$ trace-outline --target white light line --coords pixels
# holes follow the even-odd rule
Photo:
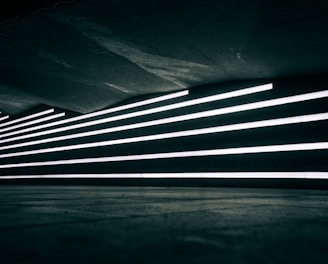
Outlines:
[[[1,127],[13,124],[19,122],[23,121],[37,117],[51,113],[55,112],[54,111],[54,109],[51,109],[47,110],[34,114],[20,118],[16,119],[13,120],[5,123],[1,123],[0,126]],[[1,129],[0,131],[1,133]]]
[[[328,120],[328,113],[322,113],[318,114],[306,115],[258,121],[242,123],[206,128],[197,129],[166,133],[144,136],[134,137],[112,140],[72,145],[42,149],[10,153],[6,154],[0,154],[0,158],[5,158],[19,156],[66,151],[89,148],[99,147],[123,144],[156,140],[168,139],[173,138],[182,137],[203,135],[207,134],[218,133],[241,130],[276,126],[310,122]],[[17,147],[22,147],[26,146],[52,142],[62,140],[68,137],[73,138],[70,136],[61,136],[63,137],[52,138],[12,145],[8,146],[0,147],[0,150]],[[75,137],[92,133],[95,134],[96,130],[91,132],[87,132],[74,135]]]
[[[1,169],[8,168],[29,167],[40,166],[63,165],[67,165],[71,164],[75,165],[79,164],[98,163],[112,162],[131,161],[145,160],[162,159],[191,157],[214,156],[228,155],[245,154],[261,153],[282,152],[301,151],[318,150],[324,150],[328,149],[328,142],[318,142],[316,143],[303,143],[293,144],[275,145],[261,146],[245,147],[231,148],[221,149],[205,150],[191,151],[173,152],[163,153],[141,154],[136,155],[116,156],[111,157],[89,158],[78,159],[35,162],[24,163],[8,164],[0,165]]]
[[[59,175],[55,174],[39,175],[12,175],[0,176],[0,180],[17,179],[187,179],[255,179],[328,179],[328,172],[194,172],[192,173],[137,173],[115,174],[63,174]]]
[[[133,129],[152,126],[171,123],[176,122],[195,119],[196,118],[206,117],[206,115],[202,116],[202,111],[195,116],[194,114],[161,119],[157,120],[138,123],[134,124],[115,127],[98,130],[72,134],[65,136],[56,137],[39,140],[15,144],[11,145],[7,145],[0,147],[0,150],[11,149],[21,147],[34,145],[60,141],[65,140],[78,138],[91,136],[109,133],[120,131]],[[19,137],[2,140],[1,139],[0,143],[5,143],[17,140],[24,139],[26,136],[21,136]],[[43,132],[33,134],[31,135],[37,136],[41,136]],[[207,113],[208,111],[204,112]]]
[[[23,127],[28,126],[35,124],[40,123],[51,120],[65,116],[65,113],[59,113],[59,114],[47,116],[47,117],[42,118],[27,122],[12,126],[2,129],[1,132],[4,132],[12,130]],[[1,136],[3,137],[7,134],[3,134]]]
[[[1,117],[0,116],[0,121],[1,121],[5,120],[9,118],[9,115]]]
[[[207,117],[215,116],[243,111],[251,110],[275,106],[281,105],[289,103],[293,103],[326,97],[328,97],[328,91],[319,92],[299,95],[275,99],[258,102],[235,106],[212,110],[190,114],[155,120],[127,125],[126,125],[99,130],[73,134],[56,138],[33,141],[24,143],[0,147],[0,150],[9,149],[18,147],[31,145],[38,144],[60,140],[64,140],[95,135],[116,132],[126,130],[137,129],[139,128],[179,122]],[[42,136],[44,132],[37,133],[1,140],[0,139],[0,143],[5,143],[24,139],[33,137]]]
[[[225,99],[259,92],[266,91],[272,89],[272,84],[263,85],[230,92],[220,94],[197,99],[190,100],[182,102],[153,108],[145,110],[138,111],[130,113],[97,120],[78,124],[45,131],[41,132],[38,132],[38,136],[51,134],[70,130],[75,129],[107,123],[115,121],[128,119],[130,118],[142,116],[171,110],[201,104]],[[10,135],[16,134],[19,132],[13,132],[4,135],[0,135],[0,137],[6,137]],[[30,129],[25,129],[24,132],[30,132]],[[4,140],[0,142],[0,143],[4,143],[9,141]],[[24,136],[32,137],[33,134]]]
[[[88,114],[83,115],[55,122],[42,125],[29,128],[9,133],[8,133],[4,135],[0,135],[0,137],[6,137],[19,134],[33,131],[51,127],[61,125],[68,123],[74,122],[85,119],[98,116],[115,112],[128,109],[137,107],[154,103],[171,99],[180,97],[185,96],[189,94],[189,90],[187,90],[179,92],[170,94],[138,102],[125,105],[118,107],[113,108],[99,111]]]

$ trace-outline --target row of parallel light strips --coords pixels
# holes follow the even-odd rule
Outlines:
[[[324,160],[328,147],[328,143],[322,137],[322,124],[327,125],[328,111],[306,113],[313,103],[328,99],[328,90],[284,96],[272,99],[272,83],[195,98],[186,90],[136,102],[105,110],[70,118],[65,118],[65,113],[57,113],[52,109],[8,121],[3,119],[0,123],[0,179],[37,178],[299,178],[328,179],[328,175],[324,161],[318,164],[318,160]],[[315,142],[311,136],[307,142],[308,132],[302,133],[302,129],[314,134],[318,131]],[[298,131],[297,141],[288,142],[292,137],[286,135]],[[275,144],[258,143],[263,138]],[[295,115],[295,109],[301,109],[302,114]]]

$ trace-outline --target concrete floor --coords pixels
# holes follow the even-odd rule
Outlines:
[[[0,186],[0,255],[1,263],[222,263],[328,263],[328,192],[324,190],[306,190],[230,188],[118,187],[73,186]]]

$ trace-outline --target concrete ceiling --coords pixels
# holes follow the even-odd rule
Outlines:
[[[27,1],[12,1],[16,8],[1,7],[0,40],[0,111],[12,115],[18,114],[29,109],[42,104],[61,108],[81,113],[87,113],[107,107],[137,95],[179,90],[187,88],[231,81],[269,79],[310,74],[325,74],[328,70],[328,54],[327,50],[328,36],[328,0],[299,1],[277,0],[207,0],[199,1],[181,0],[177,1],[163,0],[80,0],[74,1]]]

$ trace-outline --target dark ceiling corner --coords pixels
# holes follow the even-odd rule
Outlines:
[[[60,0],[62,1],[54,0],[31,0],[27,1],[21,0],[12,0],[9,5],[8,2],[1,2],[0,15],[0,25],[16,21],[18,19],[25,16],[36,15],[43,11],[55,9],[57,7],[62,4],[73,3],[80,1],[81,0]]]
[[[149,94],[164,93],[197,87],[221,86],[230,82],[256,82],[262,80],[273,80],[295,76],[326,75],[328,68],[327,35],[328,15],[328,1],[317,0],[311,1],[207,0],[201,1],[119,0],[23,1],[13,0],[10,6],[2,4],[0,11],[0,111],[12,115],[19,114],[38,105],[46,105],[79,113],[88,113],[109,107],[134,97]]]

